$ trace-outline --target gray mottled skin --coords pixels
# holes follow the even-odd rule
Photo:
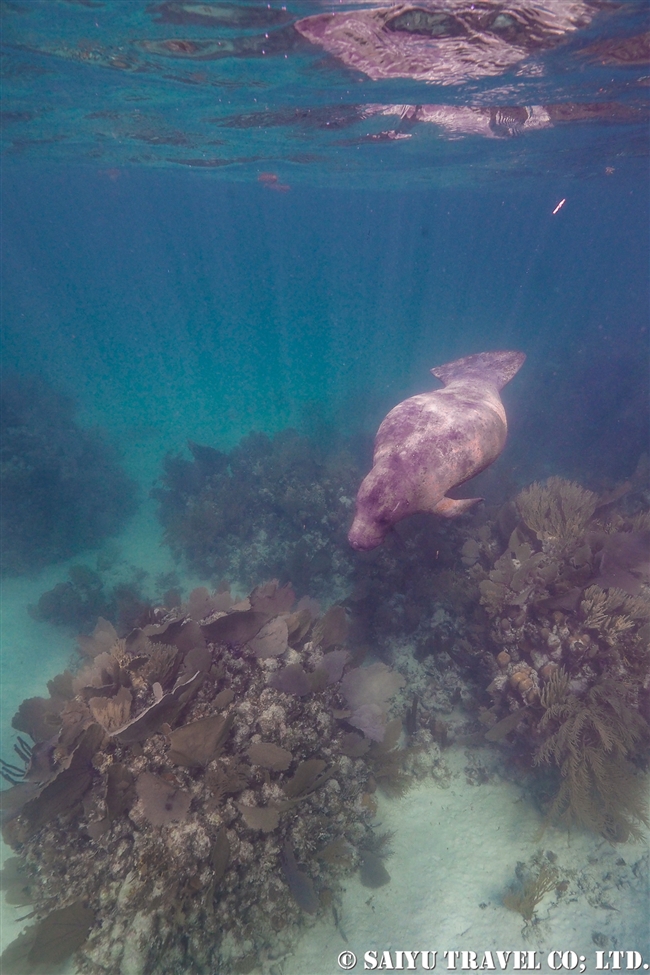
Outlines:
[[[444,388],[409,398],[392,409],[381,424],[376,437],[372,469],[363,481],[357,495],[355,517],[348,536],[352,548],[367,551],[378,546],[396,523],[407,516],[420,512],[430,512],[446,517],[456,517],[482,499],[475,498],[458,501],[445,497],[447,491],[473,477],[492,463],[504,448],[508,421],[498,392],[517,372],[525,360],[525,354],[511,350],[474,354],[431,370],[444,384]]]

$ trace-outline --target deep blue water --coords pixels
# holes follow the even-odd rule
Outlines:
[[[647,265],[648,187],[639,170],[621,178],[522,180],[483,189],[353,190],[299,186],[281,195],[254,184],[218,182],[200,174],[126,169],[115,182],[89,168],[45,164],[4,167],[3,284],[4,368],[37,373],[78,398],[85,416],[111,430],[128,454],[141,429],[155,426],[176,449],[189,437],[223,448],[253,428],[271,433],[287,425],[308,424],[313,407],[344,433],[374,429],[387,409],[406,396],[430,387],[428,369],[450,359],[484,349],[514,347],[528,353],[525,367],[506,392],[511,428],[508,456],[520,482],[557,473],[599,484],[629,476],[647,445],[648,270]],[[562,197],[568,201],[554,217],[551,212]]]

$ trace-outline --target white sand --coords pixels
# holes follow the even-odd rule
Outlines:
[[[596,948],[591,935],[599,933],[607,939],[607,948],[637,949],[650,961],[648,870],[648,845],[641,843],[612,846],[597,837],[581,834],[569,838],[565,832],[549,828],[539,841],[540,818],[518,787],[499,779],[477,787],[467,784],[462,770],[467,760],[461,748],[447,751],[444,756],[456,774],[448,790],[431,783],[420,784],[400,800],[382,800],[379,813],[383,829],[395,829],[394,856],[387,861],[392,883],[375,891],[364,888],[356,877],[348,880],[339,919],[349,942],[345,943],[337,931],[324,925],[307,934],[284,965],[285,975],[338,972],[337,953],[349,948],[359,959],[355,970],[363,970],[363,956],[367,950],[385,951],[438,950],[437,970],[448,971],[445,950],[474,950],[481,964],[482,952],[512,949],[537,950],[542,972],[550,971],[545,960],[550,950],[572,950],[586,957],[586,973],[595,972]],[[502,894],[513,880],[517,861],[527,861],[539,848],[555,853],[560,878],[569,882],[568,890],[559,898],[554,892],[546,895],[537,910],[533,924],[501,905]],[[511,958],[508,971],[514,970]]]

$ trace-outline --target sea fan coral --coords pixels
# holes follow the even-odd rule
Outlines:
[[[177,821],[186,819],[191,801],[191,795],[169,782],[151,773],[143,772],[136,781],[136,792],[141,805],[144,816],[153,826],[163,826]]]
[[[550,477],[544,486],[537,482],[520,492],[515,500],[525,524],[534,531],[540,540],[551,539],[566,541],[579,535],[583,532],[596,509],[599,496],[576,483],[564,480],[558,477]]]
[[[350,670],[341,681],[341,691],[352,711],[350,723],[364,732],[366,736],[377,742],[383,741],[385,733],[389,699],[406,683],[403,678],[382,663],[375,663],[369,666]]]
[[[83,970],[93,975],[154,970],[158,973],[236,971],[245,959],[279,942],[289,944],[299,920],[321,912],[321,892],[338,888],[338,875],[359,863],[355,851],[368,835],[371,808],[361,803],[373,773],[361,750],[351,759],[341,677],[350,700],[380,702],[384,720],[389,712],[388,700],[404,680],[383,663],[346,671],[350,655],[342,646],[326,654],[309,638],[314,622],[287,625],[294,614],[294,593],[274,582],[259,588],[240,604],[220,598],[230,608],[216,618],[211,598],[200,600],[209,616],[199,621],[178,613],[118,640],[106,620],[83,645],[92,660],[75,679],[52,681],[52,691],[65,686],[71,696],[50,698],[57,721],[42,782],[16,784],[10,790],[3,834],[25,864],[36,916],[45,925],[53,902],[87,905],[84,924],[69,944]],[[256,634],[279,619],[289,643],[279,657],[259,656]],[[299,696],[273,678],[298,666],[309,685]],[[318,859],[317,852],[345,835],[352,854],[343,858]],[[179,657],[177,672],[161,671],[161,647],[166,661]],[[195,617],[200,599],[188,601]],[[15,945],[2,960],[13,958]]]

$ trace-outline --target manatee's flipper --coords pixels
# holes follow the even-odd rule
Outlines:
[[[465,357],[431,370],[432,374],[442,381],[445,386],[455,380],[488,382],[499,390],[511,380],[521,367],[526,357],[524,353],[513,351],[498,351],[479,353]]]
[[[448,518],[454,518],[464,513],[477,503],[484,500],[483,498],[476,498],[457,500],[444,497],[432,508],[433,513]]]

